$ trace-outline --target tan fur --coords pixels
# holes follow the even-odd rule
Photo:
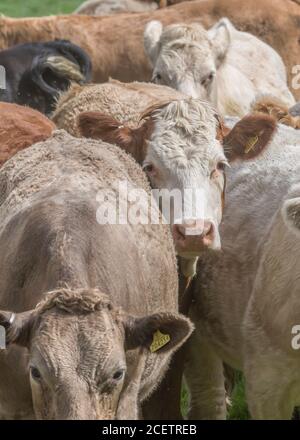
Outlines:
[[[107,80],[109,76],[125,81],[138,80],[142,81],[149,80],[151,76],[151,69],[146,58],[143,47],[143,34],[146,23],[153,19],[159,20],[165,25],[173,23],[200,21],[206,29],[223,17],[228,17],[237,28],[254,34],[272,46],[282,57],[287,69],[290,88],[293,76],[291,67],[299,63],[299,22],[300,16],[299,5],[294,2],[286,0],[264,0],[263,2],[243,0],[220,0],[204,1],[198,1],[186,2],[150,13],[134,14],[126,14],[107,17],[71,16],[60,16],[37,18],[25,18],[19,19],[1,18],[0,25],[1,29],[0,48],[4,49],[18,43],[33,41],[44,41],[56,38],[66,38],[85,49],[91,57],[94,69],[94,81],[102,82]],[[300,90],[295,90],[295,96],[300,100]],[[113,38],[110,38],[112,28],[114,30]]]
[[[47,60],[45,66],[49,65],[52,69],[60,75],[66,77],[71,80],[69,81],[74,81],[79,82],[84,81],[84,76],[81,72],[79,66],[71,61],[64,57],[58,56],[51,56],[47,58]]]
[[[277,98],[272,96],[264,96],[259,98],[253,103],[252,108],[252,112],[259,112],[267,114],[275,118],[278,122],[292,127],[296,129],[300,129],[300,116],[292,116],[289,112],[289,108]]]
[[[15,154],[19,151],[28,147],[37,142],[45,140],[49,137],[55,128],[55,125],[50,120],[40,113],[32,109],[14,104],[0,102],[0,166],[2,165]]]
[[[64,129],[73,135],[80,136],[77,119],[80,113],[87,111],[90,112],[100,112],[107,116],[113,116],[119,125],[125,124],[130,128],[135,129],[141,125],[141,120],[145,117],[144,113],[157,107],[165,105],[166,103],[176,99],[185,98],[185,96],[170,88],[148,83],[122,83],[118,81],[112,80],[106,84],[79,86],[75,83],[66,93],[62,94],[58,101],[56,111],[52,114],[52,119],[58,127]]]
[[[126,180],[130,187],[143,189],[150,198],[150,187],[141,169],[130,156],[114,146],[93,140],[73,138],[64,131],[56,131],[51,138],[19,153],[4,165],[0,171],[0,241],[1,245],[0,308],[0,324],[8,328],[8,342],[15,342],[4,352],[0,352],[0,418],[85,419],[138,417],[139,403],[153,391],[166,370],[171,354],[192,329],[187,319],[178,315],[176,258],[168,225],[102,225],[98,223],[96,213],[101,203],[97,201],[98,190],[105,189],[117,193],[116,182]],[[171,342],[158,354],[150,354],[149,347],[155,330],[159,327],[171,335]],[[126,377],[117,387],[112,385],[110,377],[121,367],[127,367]],[[40,369],[43,377],[42,381],[29,380],[28,363]],[[10,311],[16,312],[15,320],[9,324]],[[47,377],[55,386],[49,387]],[[121,249],[126,249],[126,258]]]
[[[81,289],[74,291],[66,288],[62,288],[47,293],[43,299],[37,304],[36,309],[41,315],[44,312],[55,307],[71,314],[84,313],[90,313],[101,310],[106,308],[110,310],[114,307],[113,306],[107,295],[101,292],[97,289]]]

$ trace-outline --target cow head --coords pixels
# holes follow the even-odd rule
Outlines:
[[[182,345],[189,336],[193,327],[189,320],[181,315],[172,313],[159,313],[143,317],[131,316],[118,309],[114,308],[108,297],[97,290],[72,290],[63,289],[49,293],[36,309],[22,313],[0,312],[0,325],[5,327],[7,344],[17,344],[29,350],[28,368],[35,414],[38,419],[124,419],[137,418],[138,414],[140,383],[145,370],[145,358],[152,352],[154,357],[173,352]],[[132,356],[135,349],[139,350],[135,357]]]
[[[187,95],[212,101],[216,105],[216,88],[214,85],[219,67],[225,57],[231,41],[231,33],[233,26],[228,19],[222,19],[217,24],[207,31],[199,23],[183,24],[176,24],[168,26],[164,28],[159,21],[153,21],[149,22],[145,29],[144,36],[144,44],[146,53],[150,60],[153,66],[153,72],[152,81],[156,83],[169,86]]]
[[[244,117],[230,130],[226,128],[210,104],[198,99],[187,98],[171,102],[161,107],[150,109],[144,116],[144,122],[136,129],[128,128],[111,117],[95,112],[86,112],[79,115],[78,122],[79,130],[83,136],[97,139],[116,144],[132,154],[142,166],[150,181],[153,189],[160,189],[161,206],[171,206],[170,222],[177,251],[179,255],[189,259],[197,257],[205,249],[220,249],[219,225],[221,221],[224,200],[225,180],[225,168],[232,161],[239,159],[251,159],[260,153],[269,142],[276,127],[275,120],[269,116],[257,114]],[[174,199],[169,196],[176,190],[180,192],[182,204],[179,208],[174,206]]]

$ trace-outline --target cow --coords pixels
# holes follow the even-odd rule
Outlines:
[[[1,30],[0,41],[0,49],[4,49],[16,44],[27,42],[47,41],[51,38],[67,39],[78,45],[88,53],[93,63],[93,82],[106,82],[110,77],[123,81],[147,81],[151,79],[151,67],[144,52],[143,41],[143,34],[146,24],[152,20],[160,20],[164,26],[174,23],[188,23],[198,21],[206,28],[210,27],[223,17],[227,17],[239,30],[249,32],[258,37],[275,49],[283,59],[288,75],[288,84],[290,88],[295,74],[294,67],[299,61],[299,5],[293,2],[285,0],[266,0],[259,2],[244,0],[197,0],[182,3],[155,11],[146,13],[123,14],[105,17],[97,17],[77,15],[18,19],[2,17],[0,19]],[[300,88],[295,91],[295,98],[300,99]],[[112,28],[115,31],[111,39]]]
[[[100,139],[115,144],[133,155],[142,166],[154,189],[160,190],[159,199],[162,204],[164,217],[171,227],[177,252],[182,257],[182,273],[188,277],[194,275],[197,256],[207,247],[217,250],[221,246],[219,226],[222,217],[223,197],[225,185],[225,169],[227,164],[238,157],[245,158],[256,154],[267,145],[275,129],[275,121],[267,115],[250,115],[241,120],[232,131],[226,130],[216,112],[210,104],[204,101],[187,97],[167,87],[146,83],[123,83],[113,81],[98,85],[76,86],[61,96],[52,119],[59,128],[69,130],[72,135]],[[251,141],[258,134],[259,140],[252,148]],[[174,195],[174,200],[170,210],[170,200]]]
[[[291,419],[294,407],[300,404],[299,335],[300,322],[299,279],[300,248],[299,244],[300,206],[299,166],[300,162],[300,131],[279,124],[278,130],[268,148],[259,157],[241,164],[238,160],[227,173],[226,204],[221,228],[222,242],[222,253],[206,252],[199,260],[198,271],[193,291],[193,300],[190,315],[195,323],[196,329],[187,348],[186,379],[191,394],[189,414],[191,418],[206,419],[225,419],[225,398],[223,368],[223,360],[232,367],[244,371],[246,386],[246,395],[251,416],[255,419]],[[234,125],[236,117],[229,122]]]
[[[0,260],[1,264],[0,285],[0,325],[6,329],[6,350],[0,350],[0,416],[7,419],[26,418],[51,419],[126,419],[139,417],[140,405],[158,385],[167,369],[172,355],[188,338],[193,327],[189,320],[178,313],[178,293],[177,270],[174,248],[168,226],[161,224],[127,222],[121,225],[101,222],[99,211],[104,207],[101,195],[115,194],[119,201],[127,201],[116,185],[119,181],[126,181],[131,189],[143,190],[146,198],[130,206],[147,214],[150,189],[142,171],[132,158],[120,149],[100,141],[74,138],[64,131],[55,131],[49,139],[34,145],[10,159],[0,170],[1,203],[0,208]]]
[[[256,37],[246,32],[241,32],[233,26],[229,19],[223,17],[211,28],[206,31],[200,23],[180,24],[175,24],[164,27],[160,21],[152,21],[147,24],[144,34],[144,42],[145,50],[153,66],[153,72],[152,81],[158,84],[163,84],[174,88],[192,97],[197,97],[211,101],[221,114],[242,117],[250,111],[251,103],[260,95],[273,95],[289,107],[295,103],[294,97],[288,88],[286,70],[282,59],[275,50]]]
[[[43,141],[50,137],[55,128],[54,123],[40,113],[32,109],[14,104],[0,102],[0,167],[17,152],[26,148],[38,142]]]
[[[67,90],[70,85],[71,81],[81,84],[90,81],[92,68],[89,56],[79,47],[65,40],[59,40],[42,43],[30,43],[20,44],[0,52],[0,64],[5,70],[5,74],[6,80],[5,89],[0,90],[0,101],[15,103],[31,107],[47,115],[50,115],[55,105],[59,92]]]

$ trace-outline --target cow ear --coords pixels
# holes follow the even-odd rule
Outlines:
[[[140,163],[142,163],[145,157],[146,152],[145,139],[148,121],[145,121],[143,125],[136,129],[125,126],[114,118],[99,112],[93,112],[84,112],[79,115],[77,119],[77,124],[80,135],[87,138],[98,139],[111,144],[115,144],[130,154]]]
[[[163,28],[163,26],[161,22],[156,20],[151,20],[146,26],[144,32],[144,45],[145,51],[151,62],[153,66],[155,65],[156,61],[159,51],[159,42],[162,34]]]
[[[30,336],[32,327],[35,320],[36,315],[35,311],[28,311],[20,313],[14,313],[6,311],[0,311],[0,327],[6,331],[1,333],[2,335],[5,334],[5,338],[4,345],[8,346],[11,344],[17,344],[24,347],[28,347],[30,342]]]
[[[126,349],[134,349],[142,346],[151,352],[157,352],[158,355],[170,351],[174,351],[180,347],[187,339],[193,331],[193,326],[190,320],[183,315],[172,313],[158,313],[148,316],[139,318],[127,316],[124,321],[125,333],[125,343]]]
[[[240,120],[224,138],[223,141],[224,151],[227,158],[230,162],[236,159],[244,159],[242,160],[252,159],[260,154],[264,150],[271,140],[275,132],[277,125],[275,119],[269,115],[261,114],[254,114],[246,116]]]
[[[213,27],[208,30],[208,36],[211,42],[215,58],[216,66],[218,67],[225,57],[231,42],[231,32],[235,29],[231,22],[227,18],[223,18],[217,22]]]

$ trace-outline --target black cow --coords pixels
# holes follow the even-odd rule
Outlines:
[[[29,43],[21,44],[0,52],[0,66],[4,67],[6,74],[6,88],[0,91],[0,101],[16,103],[29,106],[47,115],[51,114],[55,107],[56,100],[60,92],[66,90],[72,81],[80,83],[88,82],[91,78],[92,68],[91,61],[88,55],[79,47],[66,40],[56,40],[43,43]]]

